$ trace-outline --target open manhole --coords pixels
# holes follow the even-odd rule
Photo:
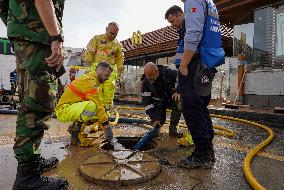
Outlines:
[[[125,149],[134,150],[134,146],[138,143],[141,138],[142,137],[116,137],[116,138],[118,142],[119,143],[123,145]],[[155,149],[157,145],[154,141],[149,141],[151,142],[146,143],[142,149],[142,151],[146,151],[148,150]],[[114,150],[114,148],[107,140],[103,141],[101,148],[105,150]]]
[[[143,152],[139,152],[128,150],[120,150],[118,151],[110,151],[97,154],[85,160],[80,166],[79,170],[81,175],[86,179],[101,185],[114,186],[129,185],[146,181],[152,178],[158,174],[161,170],[160,164],[156,158],[147,153]]]

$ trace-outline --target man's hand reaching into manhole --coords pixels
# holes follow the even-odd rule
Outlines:
[[[107,126],[105,129],[105,137],[108,142],[110,142],[111,146],[112,144],[114,148],[114,150],[125,150],[125,147],[120,143],[119,143],[117,139],[113,137],[112,127],[108,125]]]

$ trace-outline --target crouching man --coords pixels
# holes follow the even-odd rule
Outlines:
[[[146,113],[151,118],[151,125],[155,128],[147,133],[151,136],[147,141],[151,140],[154,136],[158,134],[161,126],[165,123],[166,119],[166,108],[172,108],[170,120],[169,132],[169,136],[181,138],[183,133],[177,133],[177,126],[179,122],[181,114],[181,107],[179,104],[179,93],[175,92],[175,88],[177,77],[177,71],[161,65],[156,65],[150,62],[145,65],[144,70],[144,74],[142,77],[142,88],[141,92],[143,105],[144,105]],[[141,140],[135,147],[137,150],[141,150],[144,145],[143,138]],[[146,133],[145,137],[148,135]]]
[[[156,65],[150,62],[145,65],[144,70],[144,74],[142,78],[142,88],[141,92],[143,105],[145,106],[145,110],[147,114],[150,118],[152,124],[155,128],[157,125],[161,126],[165,123],[166,119],[166,109],[171,108],[172,110],[170,120],[169,132],[169,136],[178,137],[182,137],[182,133],[177,133],[177,126],[179,122],[181,114],[181,110],[179,102],[179,93],[175,92],[175,88],[177,81],[177,71],[161,65]]]
[[[73,122],[73,123],[68,130],[71,135],[71,144],[75,145],[86,146],[92,146],[92,140],[84,139],[82,135],[84,130],[84,128],[87,124],[97,122],[101,125],[105,132],[105,136],[108,141],[111,141],[113,137],[111,127],[110,129],[108,118],[106,113],[102,102],[99,97],[100,97],[98,86],[108,80],[112,72],[112,68],[108,63],[104,62],[100,62],[97,67],[95,71],[90,72],[79,77],[70,83],[70,84],[64,92],[60,99],[56,108],[56,115],[59,121],[64,122]]]

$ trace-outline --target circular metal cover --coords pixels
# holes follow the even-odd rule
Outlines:
[[[84,161],[80,166],[80,171],[81,175],[87,179],[99,184],[113,186],[124,185],[128,185],[142,182],[150,179],[157,175],[161,170],[160,164],[156,158],[147,153],[141,152],[136,152],[129,150],[120,150],[118,151],[113,151],[100,153],[89,158]]]

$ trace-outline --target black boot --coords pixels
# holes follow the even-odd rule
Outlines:
[[[169,136],[180,138],[184,137],[183,136],[183,133],[179,133],[177,130],[176,126],[174,126],[170,125],[169,128]]]
[[[41,172],[39,168],[39,158],[34,158],[26,161],[18,161],[18,165],[17,170],[16,179],[13,186],[13,190],[62,190],[67,189],[68,185],[67,179],[63,178],[55,178],[51,177],[41,176]]]
[[[81,145],[80,144],[80,141],[78,137],[79,134],[83,123],[76,121],[70,126],[69,125],[68,131],[71,135],[71,144],[77,146]]]
[[[215,162],[210,160],[212,159],[210,154],[209,149],[195,149],[193,153],[189,156],[181,159],[179,162],[179,166],[182,167],[193,169],[201,168],[208,169],[209,169],[213,168]]]
[[[42,157],[40,157],[39,160],[39,167],[41,172],[49,171],[50,170],[55,168],[59,165],[59,161],[56,157],[52,157],[48,159],[46,159]]]
[[[208,151],[209,151],[210,160],[211,162],[215,162],[216,160],[214,151],[213,147],[214,146],[210,147]]]

